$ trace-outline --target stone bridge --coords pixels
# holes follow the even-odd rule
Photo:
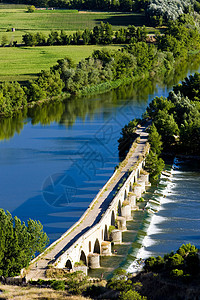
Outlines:
[[[146,188],[149,184],[149,176],[143,169],[145,162],[145,157],[140,161],[138,161],[137,167],[130,174],[116,194],[106,211],[102,216],[100,221],[83,235],[55,261],[54,266],[58,268],[63,268],[74,269],[78,266],[80,261],[86,266],[93,268],[100,268],[100,255],[112,255],[111,248],[111,243],[118,244],[122,243],[122,232],[126,230],[126,221],[132,220],[131,211],[136,209],[136,200],[140,198],[143,192],[145,192]]]
[[[131,215],[131,211],[137,209],[136,200],[139,199],[149,184],[149,177],[148,173],[144,171],[145,161],[146,156],[149,151],[148,136],[146,129],[149,124],[146,125],[137,129],[137,132],[140,137],[133,144],[125,160],[121,163],[119,167],[97,195],[79,221],[57,240],[52,244],[41,254],[33,260],[29,267],[28,271],[22,272],[22,276],[26,275],[27,280],[33,279],[44,278],[46,270],[50,264],[57,268],[66,268],[76,270],[82,265],[81,269],[93,268],[100,268],[100,255],[112,255],[111,248],[111,244],[122,243],[122,232],[126,230],[126,222],[132,219]]]

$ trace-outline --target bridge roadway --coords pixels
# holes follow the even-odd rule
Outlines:
[[[122,168],[120,173],[118,173],[110,183],[106,190],[99,194],[99,196],[95,202],[92,209],[88,210],[86,217],[70,232],[70,228],[67,235],[64,234],[64,238],[61,239],[53,246],[50,245],[47,251],[43,253],[40,257],[33,260],[28,269],[23,273],[26,277],[27,281],[31,279],[36,280],[40,278],[45,280],[45,272],[48,267],[48,265],[53,263],[59,256],[62,252],[66,250],[83,234],[93,226],[100,220],[101,216],[107,209],[113,197],[113,193],[115,192],[116,188],[119,183],[127,173],[132,166],[136,163],[139,158],[139,155],[142,154],[146,143],[148,139],[148,135],[145,131],[149,124],[148,122],[146,125],[137,129],[136,133],[140,136],[140,140],[135,149],[133,154],[129,158],[126,164]]]

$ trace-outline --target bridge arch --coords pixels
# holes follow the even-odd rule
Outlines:
[[[84,251],[82,250],[81,249],[80,262],[81,260],[84,264],[85,265],[87,266],[87,259]]]
[[[119,200],[118,205],[118,215],[121,216],[121,209],[122,205],[121,204],[121,200]]]
[[[124,196],[124,200],[126,200],[127,196],[127,192],[125,188]]]
[[[108,241],[108,230],[107,225],[105,225],[104,234],[104,239],[102,240],[107,241]]]
[[[112,211],[111,216],[111,225],[114,226],[115,226],[115,215],[114,211]]]
[[[89,241],[89,254],[91,251],[91,241]]]
[[[72,264],[70,259],[68,259],[65,265],[66,268],[70,270],[72,269]]]
[[[94,249],[93,253],[96,253],[100,254],[100,244],[98,239],[97,238],[94,245]]]

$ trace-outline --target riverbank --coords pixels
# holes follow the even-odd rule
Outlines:
[[[36,80],[28,82],[27,86],[23,86],[18,83],[3,83],[1,86],[2,101],[1,99],[0,114],[7,116],[11,115],[16,111],[24,107],[29,103],[39,102],[42,100],[47,101],[65,93],[68,95],[90,95],[107,91],[111,89],[127,83],[136,81],[147,76],[155,77],[170,72],[180,61],[187,60],[190,50],[190,44],[186,43],[186,34],[183,34],[181,30],[187,31],[189,35],[193,37],[191,43],[195,44],[195,52],[199,50],[200,46],[198,42],[198,34],[196,30],[186,26],[177,21],[172,25],[169,24],[168,32],[164,35],[158,36],[156,43],[148,43],[146,40],[146,32],[140,38],[135,28],[135,42],[132,44],[127,44],[119,51],[114,50],[110,51],[106,49],[99,50],[95,50],[91,56],[75,65],[71,58],[65,58],[58,61],[57,65],[52,66],[49,71],[41,71]],[[173,36],[173,38],[178,44],[180,38],[182,45],[182,51],[177,53],[177,49],[176,45],[172,46],[168,45],[169,41],[169,36]],[[179,33],[173,30],[173,26],[178,28]],[[168,46],[164,46],[166,43]]]

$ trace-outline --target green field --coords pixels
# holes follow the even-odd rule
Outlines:
[[[8,80],[13,81],[15,80],[20,81],[24,81],[33,78],[35,78],[37,73],[39,73],[42,69],[47,70],[57,62],[57,60],[63,58],[67,56],[71,57],[77,63],[82,59],[90,56],[95,49],[102,49],[104,46],[91,45],[86,46],[59,46],[37,47],[20,47],[14,48],[10,47],[6,48],[0,48],[0,81]],[[106,46],[106,48],[113,49],[118,49],[119,47],[117,44],[112,46]]]
[[[27,13],[25,9],[0,9],[0,30],[5,30],[9,29],[13,27],[17,30],[53,30],[51,29],[58,30],[63,29],[67,31],[70,30],[83,30],[86,28],[92,29],[96,25],[100,24],[101,21],[108,22],[112,25],[114,30],[115,30],[123,26],[133,25],[140,26],[146,23],[145,21],[145,17],[143,14],[125,13],[108,13],[104,12],[100,13],[90,12],[83,12],[71,13],[67,10],[63,10],[43,11],[36,11],[33,13]]]
[[[35,32],[39,31],[45,33],[47,36],[51,30],[64,30],[68,32],[80,30],[84,30],[85,28],[92,29],[95,25],[99,25],[101,21],[105,22],[109,22],[113,26],[113,30],[116,30],[123,26],[133,25],[140,26],[145,24],[145,16],[141,14],[127,13],[110,13],[80,12],[76,12],[72,13],[67,10],[40,11],[36,11],[33,13],[27,13],[25,8],[16,9],[5,8],[1,9],[1,4],[0,7],[0,42],[4,34],[7,38],[9,43],[11,41],[16,41],[21,44],[22,39],[22,35],[28,32]],[[13,28],[15,28],[16,32],[6,32]]]
[[[28,32],[43,32],[47,38],[51,30],[65,30],[68,35],[78,30],[83,30],[86,28],[92,29],[95,25],[99,25],[101,21],[108,22],[113,25],[113,30],[116,30],[123,26],[133,25],[138,26],[145,24],[145,18],[144,14],[125,13],[91,12],[79,12],[75,10],[38,10],[33,13],[26,13],[27,8],[22,5],[4,5],[0,4],[0,45],[3,35],[7,40],[7,45],[16,40],[18,44],[22,44],[22,35]],[[94,49],[98,49],[102,46],[55,46],[53,47],[35,47],[31,48],[27,47],[18,47],[14,48],[10,47],[0,47],[0,80],[16,80],[23,81],[35,77],[35,75],[43,69],[47,69],[51,66],[55,64],[57,60],[66,56],[71,56],[76,63],[83,58],[88,57],[92,53]],[[15,32],[11,32],[11,28],[15,28]],[[109,48],[118,48],[118,46],[112,46]]]

